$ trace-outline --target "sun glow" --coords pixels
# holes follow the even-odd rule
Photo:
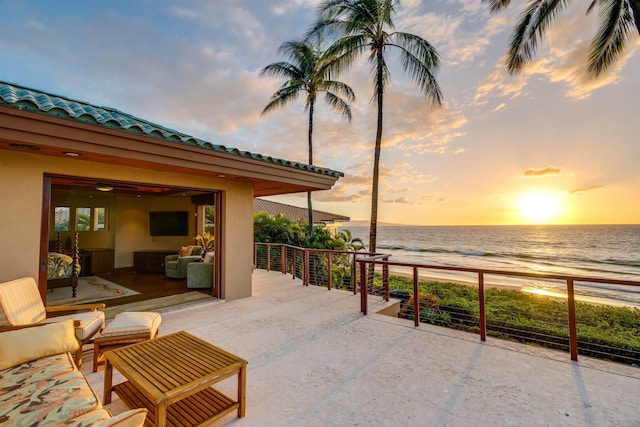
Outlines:
[[[528,221],[534,223],[551,223],[556,221],[562,213],[562,201],[558,194],[550,192],[539,191],[537,192],[530,192],[522,195],[519,200],[519,212],[522,217]]]

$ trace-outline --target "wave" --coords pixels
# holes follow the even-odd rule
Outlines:
[[[583,264],[604,265],[620,267],[640,268],[640,261],[614,258],[598,259],[590,257],[565,256],[546,256],[542,254],[534,254],[519,252],[506,252],[500,253],[469,249],[447,249],[438,247],[428,248],[399,245],[378,245],[378,250],[402,251],[418,253],[447,254],[454,255],[480,257],[509,259],[514,260],[535,261],[535,264],[553,266],[563,266],[570,264],[574,268],[582,269],[588,271],[609,273],[634,274],[616,269],[614,270],[606,268],[584,267],[579,266]]]

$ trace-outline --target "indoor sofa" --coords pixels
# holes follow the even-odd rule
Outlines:
[[[167,277],[179,279],[183,279],[187,277],[187,266],[189,263],[202,261],[203,251],[200,246],[186,246],[181,248],[178,254],[169,255],[165,257],[165,273]]]
[[[73,320],[11,330],[0,332],[0,425],[35,426],[61,425],[78,427],[89,426],[103,427],[108,426],[143,426],[146,416],[147,409],[133,409],[112,417],[108,410],[103,408],[99,399],[83,374],[77,369],[72,357],[79,345],[74,333]]]

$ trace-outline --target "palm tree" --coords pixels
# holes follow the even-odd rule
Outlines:
[[[352,232],[348,229],[344,229],[338,233],[336,237],[340,240],[344,242],[346,251],[353,251],[357,252],[365,249],[364,242],[358,237],[353,237]]]
[[[277,62],[269,65],[262,69],[259,74],[287,79],[272,96],[270,101],[261,113],[263,115],[295,101],[302,92],[306,92],[305,107],[305,112],[308,111],[308,164],[313,165],[313,118],[316,101],[319,94],[324,91],[326,102],[335,110],[350,121],[352,117],[351,109],[348,103],[355,100],[354,92],[348,85],[332,79],[333,74],[338,74],[340,70],[340,63],[336,61],[336,57],[330,55],[313,46],[307,40],[294,40],[283,43],[279,48],[280,52],[288,56],[290,62]],[[307,192],[308,209],[308,233],[310,237],[313,233],[313,216],[311,192]]]
[[[618,60],[632,37],[635,28],[640,35],[640,0],[592,0],[587,10],[588,14],[597,6],[600,10],[600,21],[598,30],[591,43],[588,64],[588,71],[596,77],[606,70]],[[570,0],[530,0],[513,32],[506,65],[509,72],[513,74],[519,72],[526,63],[531,61],[535,53],[539,39],[543,36],[547,27],[558,15],[565,8],[570,4]],[[492,12],[498,11],[510,5],[510,0],[482,0],[489,4]]]
[[[309,31],[308,36],[324,32],[337,36],[338,40],[326,50],[336,56],[347,66],[352,64],[359,55],[369,52],[368,58],[374,69],[374,84],[375,90],[373,98],[377,103],[377,127],[375,144],[372,183],[372,195],[369,251],[376,252],[379,167],[383,125],[383,96],[390,77],[390,73],[384,55],[386,50],[392,47],[399,50],[403,70],[416,82],[420,90],[433,105],[441,106],[442,95],[434,74],[439,64],[439,56],[435,48],[427,41],[419,36],[404,32],[395,31],[393,16],[399,1],[395,0],[327,0],[318,9],[318,21]]]

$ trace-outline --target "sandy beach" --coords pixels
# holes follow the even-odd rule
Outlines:
[[[509,290],[528,293],[548,298],[567,299],[567,294],[539,288],[520,285],[496,282],[496,276],[489,278],[489,281],[485,276],[485,289],[496,289]],[[469,286],[478,287],[477,275],[475,281],[471,279],[466,280],[431,274],[420,274],[419,271],[418,276],[420,282],[430,282],[453,283]],[[575,300],[584,303],[622,307],[630,307],[630,305],[625,303],[612,300],[584,295],[575,294]],[[390,275],[402,277],[413,280],[413,274],[396,269],[390,268]],[[473,276],[470,272],[469,277]]]

